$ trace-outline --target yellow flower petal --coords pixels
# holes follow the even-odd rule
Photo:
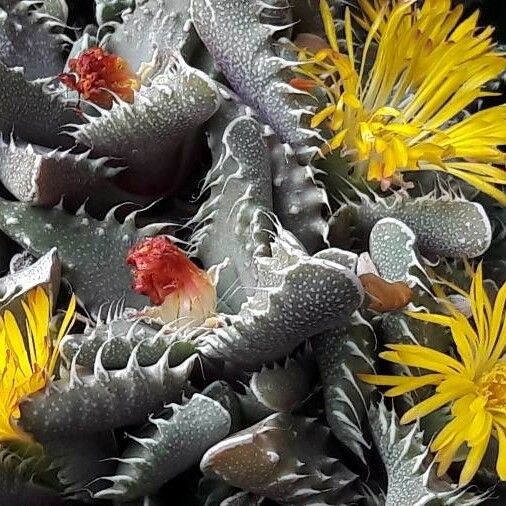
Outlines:
[[[348,56],[353,65],[354,59],[353,39],[353,33],[351,21],[350,9],[346,6],[345,15],[345,35],[347,47]]]
[[[51,314],[51,304],[49,296],[41,286],[37,286],[33,291],[29,292],[27,298],[28,304],[22,303],[29,328],[28,333],[29,347],[34,349],[35,359],[32,363],[37,364],[41,367],[45,367],[49,359],[50,353],[48,345],[48,331]]]
[[[387,375],[365,374],[358,374],[359,379],[367,383],[377,385],[383,385],[387,386],[404,384],[407,379],[410,379],[410,377],[400,376]]]
[[[50,363],[48,369],[48,373],[51,377],[54,371],[59,354],[59,346],[61,341],[68,331],[72,326],[75,320],[76,298],[74,294],[73,294],[70,301],[64,318],[59,330],[58,335],[56,341],[53,346],[53,352]]]
[[[418,320],[426,322],[449,327],[453,321],[451,317],[444,315],[431,313],[427,313],[422,311],[418,312],[410,311],[405,311],[405,314],[410,317]]]
[[[489,438],[491,431],[493,418],[485,409],[481,409],[473,418],[469,427],[467,437],[468,444],[472,447],[480,444],[485,437]]]
[[[501,428],[496,426],[496,430],[498,442],[499,443],[497,460],[496,463],[496,469],[500,480],[505,481],[506,479],[506,434],[505,430]]]
[[[483,86],[506,69],[506,55],[494,51],[493,28],[476,29],[476,15],[462,19],[462,6],[453,7],[448,0],[425,0],[421,6],[415,1],[375,2],[360,0],[364,15],[354,17],[368,32],[363,46],[359,71],[355,70],[352,19],[348,8],[345,13],[344,30],[348,55],[340,54],[334,21],[327,1],[320,0],[320,9],[330,48],[320,51],[314,56],[301,51],[299,56],[312,75],[327,92],[329,104],[345,103],[347,107],[345,118],[335,118],[330,128],[335,134],[344,129],[348,130],[346,145],[350,162],[366,161],[363,175],[369,180],[392,178],[399,172],[419,169],[444,171],[467,182],[506,206],[506,197],[500,185],[506,184],[506,170],[492,164],[505,165],[506,157],[501,148],[506,137],[506,106],[502,105],[489,108],[464,117],[461,113],[476,99],[495,94],[483,90]],[[377,158],[371,147],[379,136],[389,146],[381,151],[384,156]],[[374,41],[376,46],[375,55],[370,58],[370,49]]]
[[[418,345],[400,344],[386,345],[393,352],[383,352],[382,356],[390,357],[388,359],[394,362],[401,363],[414,367],[418,367],[446,374],[464,373],[465,369],[457,360],[443,353],[428,347]]]
[[[481,463],[487,449],[490,437],[490,433],[485,435],[484,435],[483,439],[475,446],[471,448],[467,457],[459,478],[459,486],[463,487],[469,483],[472,479],[476,473]]]
[[[325,30],[326,35],[332,49],[335,51],[339,52],[338,44],[334,22],[330,8],[326,0],[320,0],[319,6]]]
[[[459,437],[465,432],[472,417],[469,415],[462,417],[456,417],[452,420],[440,431],[431,444],[430,449],[437,452],[450,445],[457,439],[460,445],[463,441],[463,437]]]
[[[362,105],[360,101],[356,95],[350,92],[347,91],[342,94],[342,98],[345,104],[352,108],[356,109],[360,109]]]
[[[25,376],[30,376],[32,369],[22,335],[15,318],[11,312],[7,310],[3,316],[8,346],[16,358],[20,372]]]
[[[454,459],[457,452],[463,444],[462,438],[458,437],[451,441],[451,443],[446,446],[442,449],[438,451],[435,460],[439,463],[437,471],[437,476],[442,477],[448,470]]]
[[[336,105],[330,105],[324,108],[324,109],[313,116],[311,120],[311,127],[313,128],[318,126],[326,119],[332,114],[334,113],[336,109]]]
[[[408,163],[409,156],[407,147],[405,143],[397,137],[394,137],[391,142],[391,147],[394,153],[397,167],[402,168],[406,167]]]
[[[443,394],[437,393],[426,399],[410,409],[404,414],[400,420],[401,424],[406,424],[412,422],[418,418],[422,418],[428,414],[433,412],[455,399],[455,396],[450,393]]]
[[[420,132],[420,128],[414,125],[404,124],[398,124],[394,123],[389,125],[384,126],[384,130],[391,132],[398,133],[408,137],[418,135]]]
[[[460,479],[461,486],[470,482],[479,467],[492,436],[498,440],[499,454],[496,465],[498,476],[506,480],[506,361],[503,357],[504,344],[506,340],[506,328],[504,310],[506,303],[506,284],[499,289],[493,307],[485,289],[482,264],[473,272],[468,265],[466,272],[472,276],[471,288],[469,292],[458,290],[460,294],[467,297],[472,309],[472,317],[469,319],[452,306],[449,299],[445,299],[445,306],[450,315],[419,313],[407,313],[418,319],[450,328],[462,363],[451,356],[418,344],[388,344],[389,351],[380,353],[380,357],[403,366],[421,368],[435,373],[418,376],[360,375],[360,379],[370,384],[392,387],[384,395],[396,396],[430,385],[435,386],[435,392],[407,411],[400,420],[404,424],[427,415],[448,404],[451,408],[451,419],[440,431],[431,444],[430,450],[436,453],[435,460],[438,464],[438,475],[446,474],[460,448],[465,444],[469,450]]]
[[[391,397],[399,396],[425,386],[432,385],[438,385],[444,379],[444,375],[440,374],[430,374],[417,377],[405,377],[406,381],[404,383],[394,387],[384,392],[384,396]]]
[[[330,145],[330,149],[333,150],[340,148],[346,136],[347,132],[346,128],[340,132],[331,139],[329,145]]]

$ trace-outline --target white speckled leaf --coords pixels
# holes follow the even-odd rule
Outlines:
[[[67,335],[62,341],[60,346],[61,352],[68,364],[75,358],[77,364],[91,371],[100,352],[102,365],[107,370],[120,369],[125,368],[134,349],[137,348],[136,356],[140,366],[148,366],[157,362],[170,346],[175,342],[176,346],[185,346],[188,355],[194,351],[190,342],[177,342],[179,336],[177,332],[169,333],[162,329],[158,331],[135,317],[129,319],[121,315],[123,310],[120,304],[113,308],[116,314],[104,321],[99,320],[95,326],[86,328],[82,334],[75,334]],[[175,347],[171,348],[175,351]],[[169,356],[169,360],[173,357]]]
[[[52,34],[44,24],[36,23],[34,18],[28,15],[9,14],[5,17],[0,17],[0,61],[8,67],[22,67],[27,80],[56,76],[62,71],[64,63],[62,42],[57,35]]]
[[[288,240],[292,235],[280,229],[283,238],[278,236],[272,246],[272,257],[256,257],[259,273],[259,283],[257,292],[242,307],[237,315],[226,317],[228,323],[199,339],[198,346],[204,355],[238,364],[250,369],[285,356],[306,339],[326,330],[345,325],[353,312],[361,305],[363,298],[363,288],[354,273],[337,263],[308,255]]]
[[[164,71],[153,78],[151,84],[142,87],[135,95],[133,105],[123,101],[114,103],[111,110],[102,110],[98,117],[87,116],[88,122],[77,128],[73,134],[77,140],[91,148],[93,156],[105,156],[116,157],[125,162],[129,168],[124,175],[130,179],[155,192],[161,193],[164,188],[159,185],[174,184],[185,175],[180,173],[177,162],[171,159],[179,144],[190,132],[212,116],[218,108],[220,102],[217,89],[213,81],[203,73],[190,67],[180,58],[173,58]]]
[[[322,248],[327,241],[329,229],[327,221],[324,217],[324,212],[329,212],[330,208],[327,194],[322,184],[316,180],[316,169],[312,164],[302,165],[288,145],[282,145],[271,137],[270,142],[270,154],[272,163],[273,181],[273,194],[274,210],[282,225],[296,236],[303,244],[309,253],[313,253]]]
[[[51,463],[57,470],[57,475],[60,482],[64,487],[64,492],[68,497],[88,502],[93,491],[98,490],[98,484],[90,482],[114,470],[115,466],[113,459],[117,454],[116,442],[112,432],[100,432],[87,436],[73,436],[66,438],[58,438],[44,443],[44,451]]]
[[[0,62],[0,133],[8,137],[12,132],[26,141],[49,147],[71,147],[74,143],[72,138],[62,134],[64,125],[71,123],[81,123],[80,118],[59,99],[46,93],[42,84],[28,82],[22,72],[18,69],[10,69]]]
[[[450,195],[438,196],[434,194],[430,194],[417,198],[412,198],[402,191],[393,196],[373,200],[364,194],[360,194],[361,200],[359,204],[350,204],[354,216],[355,236],[360,237],[366,237],[376,222],[383,218],[394,218],[406,224],[416,234],[416,244],[422,254],[427,255],[437,255],[455,258],[464,257],[474,258],[484,253],[490,245],[491,237],[491,224],[481,204]]]
[[[70,381],[60,380],[53,383],[45,390],[24,398],[20,406],[21,413],[20,424],[24,430],[34,435],[38,441],[42,442],[60,438],[88,435],[117,428],[141,424],[147,421],[148,416],[162,409],[165,403],[175,401],[180,398],[181,392],[193,368],[197,355],[192,355],[176,367],[169,367],[169,349],[157,363],[148,367],[142,367],[137,364],[135,350],[126,368],[114,371],[105,371],[98,356],[92,374],[79,374],[74,363],[70,369]]]
[[[163,228],[164,224],[148,226],[142,229],[137,229],[134,222],[135,214],[130,215],[123,224],[119,224],[114,216],[114,211],[108,214],[104,221],[98,221],[84,214],[80,215],[70,214],[57,208],[50,209],[34,208],[26,204],[0,200],[0,229],[38,258],[55,246],[62,261],[63,273],[71,283],[78,298],[90,311],[95,312],[103,303],[110,303],[124,297],[127,306],[141,308],[145,303],[145,298],[130,290],[131,278],[130,273],[125,261],[128,250],[137,241],[146,236],[155,234]]]
[[[371,407],[369,416],[373,437],[386,468],[388,477],[388,485],[385,506],[397,506],[438,504],[442,506],[454,504],[470,506],[482,503],[487,495],[474,495],[465,489],[458,487],[443,479],[437,478],[433,464],[428,465],[428,448],[423,445],[422,438],[418,425],[401,426],[394,411],[389,411],[382,401],[378,407]]]
[[[192,221],[196,226],[191,241],[197,255],[207,269],[228,259],[228,265],[220,270],[217,292],[221,300],[233,311],[238,311],[248,295],[252,295],[258,282],[258,276],[254,256],[260,254],[269,254],[269,231],[273,229],[269,216],[272,210],[272,195],[271,176],[267,148],[262,138],[261,127],[257,121],[232,101],[226,101],[209,124],[209,141],[213,158],[213,165],[206,178],[204,189],[209,188],[209,197]]]
[[[370,398],[370,388],[359,380],[356,375],[360,373],[374,373],[374,359],[375,335],[371,326],[356,313],[352,318],[352,323],[347,327],[326,332],[315,337],[312,341],[322,380],[326,414],[327,421],[337,439],[365,462],[364,448],[371,448],[364,432]]]
[[[108,179],[117,174],[118,170],[105,165],[106,159],[90,159],[86,152],[81,155],[74,155],[68,152],[57,151],[29,144],[17,143],[12,140],[8,145],[0,141],[0,180],[7,190],[20,201],[40,206],[51,207],[56,205],[64,198],[65,207],[77,208],[90,198],[94,205],[98,200],[101,208],[108,208],[129,200],[133,200],[131,195],[115,187]]]
[[[346,504],[354,498],[350,485],[357,477],[338,460],[334,442],[329,429],[312,419],[278,413],[267,418],[249,428],[230,436],[207,451],[200,464],[203,473],[218,476],[230,485],[273,500],[280,504],[301,505],[317,504],[321,506],[335,504]]]
[[[314,364],[307,357],[301,356],[293,358],[287,358],[285,362],[281,365],[274,363],[273,366],[263,366],[260,371],[253,373],[249,385],[251,392],[261,404],[274,412],[291,412],[300,407],[315,389],[317,373]]]
[[[102,481],[110,481],[112,485],[95,494],[96,498],[129,500],[136,499],[157,491],[164,483],[198,462],[206,450],[225,437],[229,432],[231,420],[228,412],[217,402],[203,395],[195,394],[189,402],[182,406],[174,404],[169,405],[170,413],[151,418],[149,425],[136,436],[119,459],[119,465],[114,476],[104,477]]]
[[[104,44],[106,49],[125,58],[133,70],[138,71],[142,63],[150,63],[156,53],[161,59],[175,52],[181,52],[186,59],[191,53],[191,49],[195,46],[197,37],[189,22],[189,12],[190,0],[149,0],[137,3],[132,12],[129,10],[124,12],[121,17],[121,23],[115,24],[115,31],[105,39]],[[97,4],[97,12],[102,16],[107,15],[107,9],[117,9],[120,5],[127,6],[133,2],[126,0],[102,1]]]
[[[378,270],[381,277],[390,282],[402,281],[412,286],[419,281],[414,272],[416,268],[423,273],[423,268],[417,256],[415,249],[416,237],[412,230],[402,222],[393,218],[385,218],[378,221],[372,229],[369,239],[369,250],[372,262]]]
[[[53,506],[64,506],[64,500],[58,497],[54,491],[42,487],[34,483],[32,479],[33,467],[30,461],[22,460],[17,454],[13,453],[6,449],[0,449],[0,504],[5,505],[42,506],[52,505]]]
[[[258,112],[260,119],[270,125],[278,134],[282,140],[295,146],[306,145],[314,133],[303,128],[301,121],[308,116],[311,112],[294,89],[289,86],[282,76],[282,70],[290,65],[276,56],[272,47],[271,34],[280,28],[261,24],[258,13],[270,7],[264,2],[237,0],[192,0],[191,9],[192,20],[199,35],[233,89],[244,101]]]
[[[112,21],[121,21],[121,13],[127,9],[133,10],[135,7],[135,0],[95,0],[95,15],[99,25]]]

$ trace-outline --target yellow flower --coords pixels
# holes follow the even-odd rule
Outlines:
[[[477,29],[478,14],[459,22],[463,7],[451,8],[451,0],[426,0],[422,7],[417,7],[412,0],[390,3],[377,0],[360,0],[365,18],[358,21],[369,33],[357,59],[350,11],[346,10],[344,24],[345,52],[340,48],[332,15],[326,0],[319,0],[329,47],[314,54],[304,49],[299,50],[299,60],[305,63],[295,70],[327,92],[327,105],[313,116],[311,125],[314,129],[323,123],[334,134],[324,149],[339,150],[341,155],[353,165],[360,176],[365,175],[368,180],[381,181],[386,188],[405,171],[424,169],[443,171],[462,179],[506,205],[506,195],[498,186],[506,183],[506,171],[492,164],[505,165],[506,157],[498,146],[506,143],[506,105],[495,106],[466,116],[464,109],[477,99],[495,94],[482,90],[483,85],[506,69],[506,57],[493,51],[492,28]]]
[[[408,423],[450,403],[452,419],[439,433],[431,445],[431,450],[436,452],[435,460],[439,463],[438,474],[442,475],[447,471],[459,449],[465,444],[469,451],[460,476],[460,484],[465,485],[472,479],[478,469],[492,437],[497,439],[499,449],[496,468],[500,480],[506,480],[506,360],[504,356],[506,345],[506,320],[505,316],[506,284],[502,286],[492,304],[484,289],[481,264],[474,275],[468,296],[472,312],[470,320],[447,301],[445,304],[449,310],[450,315],[425,313],[408,313],[412,318],[446,327],[451,331],[458,359],[422,345],[393,344],[387,347],[391,350],[379,354],[383,358],[394,363],[421,369],[428,372],[418,376],[372,375],[361,375],[362,380],[371,384],[392,386],[384,394],[393,397],[430,385],[435,387],[434,394],[408,410],[401,419],[401,423]]]
[[[58,348],[59,343],[73,323],[76,304],[75,296],[72,297],[55,342],[51,340],[49,333],[50,322],[52,314],[51,299],[42,287],[37,287],[28,292],[26,299],[22,304],[25,315],[24,327],[27,327],[24,335],[12,312],[6,309],[0,317],[0,441],[24,440],[30,442],[30,437],[18,428],[15,421],[20,417],[19,403],[22,398],[43,389],[52,378],[54,373],[59,353]]]

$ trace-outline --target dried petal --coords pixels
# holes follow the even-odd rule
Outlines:
[[[370,296],[371,300],[368,308],[375,311],[382,312],[394,311],[404,307],[412,300],[413,294],[411,289],[405,282],[398,282],[390,283],[372,273],[369,273],[358,276],[366,292]]]

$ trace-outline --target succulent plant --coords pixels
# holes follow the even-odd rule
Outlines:
[[[101,364],[100,353],[95,361],[93,373],[79,376],[74,363],[70,370],[70,380],[61,384],[54,383],[44,394],[28,399],[20,406],[24,430],[33,434],[42,441],[74,434],[91,434],[104,430],[142,423],[154,411],[161,409],[166,402],[178,399],[195,361],[195,354],[176,367],[170,367],[168,361],[169,349],[153,366],[141,367],[136,360],[136,351],[134,349],[126,368],[109,372]]]
[[[290,9],[288,2],[262,2],[258,1],[246,2],[239,0],[226,1],[222,0],[192,0],[191,9],[192,20],[199,35],[232,87],[245,102],[257,111],[261,119],[273,128],[282,141],[306,150],[308,139],[317,136],[314,132],[304,127],[303,122],[312,112],[308,105],[301,103],[298,90],[289,85],[284,74],[293,63],[277,56],[273,46],[273,35],[284,30],[285,26],[263,22],[262,13],[266,11]],[[225,25],[229,30],[224,30]]]
[[[19,501],[23,504],[34,506],[41,506],[48,503],[57,505],[64,504],[64,500],[58,497],[57,493],[49,488],[30,482],[33,469],[34,457],[23,458],[17,454],[7,449],[3,449],[0,458],[0,498],[4,504],[12,504]]]
[[[110,210],[104,220],[98,220],[88,215],[83,208],[76,214],[66,212],[58,207],[50,209],[36,208],[23,203],[1,200],[0,205],[1,211],[0,228],[36,256],[42,256],[47,250],[49,245],[57,248],[62,261],[62,266],[83,303],[94,313],[104,303],[112,302],[116,298],[126,297],[126,303],[133,307],[140,307],[143,300],[129,289],[130,275],[124,259],[131,244],[146,236],[155,234],[165,228],[166,224],[151,224],[138,230],[135,224],[136,212],[129,214],[122,224],[115,217],[116,207]],[[100,275],[107,264],[108,274],[107,279]]]
[[[274,135],[270,140],[270,149],[272,164],[272,181],[274,201],[273,208],[282,225],[296,236],[310,253],[314,253],[328,243],[329,226],[325,216],[330,210],[327,193],[323,185],[317,178],[317,169],[310,163],[301,162],[289,144],[281,144]]]
[[[194,217],[195,227],[192,235],[191,242],[196,254],[207,268],[225,262],[229,263],[221,269],[217,290],[222,303],[236,312],[258,283],[258,274],[254,256],[269,253],[269,231],[273,228],[268,214],[272,212],[272,180],[267,147],[262,137],[262,128],[256,119],[231,97],[223,101],[219,115],[209,122],[209,142],[213,159],[213,166],[206,176],[202,191],[209,190],[209,196]]]
[[[190,506],[341,505],[502,504],[506,474],[505,378],[506,214],[504,155],[506,115],[503,99],[506,59],[490,28],[479,26],[494,14],[500,43],[505,27],[488,2],[341,0],[0,0],[0,504],[161,506],[173,501]],[[469,11],[477,4],[482,16]]]
[[[90,435],[75,437],[76,436],[53,439],[45,443],[45,454],[52,467],[56,469],[57,478],[63,489],[65,496],[84,501],[89,502],[93,493],[98,490],[98,479],[109,472],[113,472],[115,467],[114,460],[118,452],[116,440],[110,432],[105,431]]]
[[[284,231],[271,245],[272,256],[256,256],[259,278],[256,293],[243,304],[238,314],[224,317],[222,325],[197,339],[197,347],[202,354],[211,359],[222,360],[254,369],[267,361],[281,358],[289,353],[308,338],[339,325],[344,325],[349,317],[361,305],[363,297],[362,286],[353,272],[325,255],[325,251],[309,256],[288,231]]]
[[[275,500],[283,504],[332,504],[337,500],[353,500],[354,494],[351,486],[356,476],[339,462],[332,450],[332,443],[329,429],[310,419],[281,414],[274,414],[255,425],[226,439],[209,449],[204,456],[201,463],[202,470],[207,473],[213,473],[232,485]]]
[[[338,213],[351,215],[353,235],[359,238],[367,237],[377,222],[382,219],[389,218],[398,219],[412,229],[417,239],[417,246],[422,254],[455,258],[463,257],[472,258],[482,255],[490,246],[491,236],[491,228],[490,221],[481,204],[447,193],[438,196],[436,192],[413,198],[403,190],[394,195],[383,198],[374,195],[370,196],[362,192],[357,193],[359,202],[350,201],[347,205],[340,208]],[[461,234],[466,227],[470,233]]]
[[[138,436],[130,436],[133,442],[118,459],[119,465],[115,475],[102,479],[113,483],[108,487],[95,494],[96,498],[131,499],[142,497],[156,491],[168,480],[199,461],[204,452],[216,442],[224,438],[229,432],[231,422],[229,413],[218,402],[197,393],[186,405],[180,406],[173,404],[169,405],[170,415],[165,414],[157,418],[150,418],[148,427]]]
[[[327,422],[336,438],[360,458],[365,461],[364,448],[371,448],[364,433],[366,418],[366,411],[370,401],[370,393],[368,387],[360,382],[356,374],[374,371],[373,354],[375,337],[372,328],[357,314],[352,317],[350,324],[346,328],[329,331],[318,336],[314,340],[315,352],[322,379]]]

